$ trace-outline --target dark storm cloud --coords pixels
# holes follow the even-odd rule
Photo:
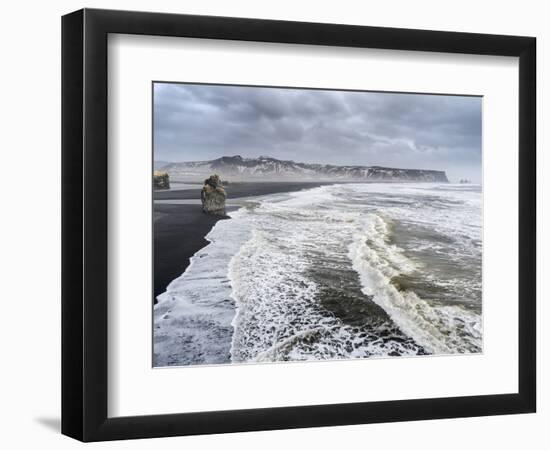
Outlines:
[[[481,98],[473,97],[331,91],[156,83],[155,87],[154,106],[155,123],[154,138],[156,160],[173,161],[209,160],[222,156],[239,154],[244,157],[270,156],[281,159],[292,159],[296,161],[338,164],[381,165],[397,167],[437,169],[446,170],[450,176],[468,176],[479,181],[481,162]]]

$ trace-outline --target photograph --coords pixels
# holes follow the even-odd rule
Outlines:
[[[550,53],[550,26],[543,2],[462,2],[454,8],[440,1],[349,2],[220,0],[75,2],[5,2],[2,26],[3,185],[2,256],[4,296],[0,449],[93,449],[338,450],[338,446],[412,450],[539,450],[549,442],[550,389],[541,389],[541,381],[550,377],[549,325],[550,233],[550,153],[550,126],[536,126],[541,111],[550,109]]]
[[[475,96],[159,82],[153,82],[153,360],[153,367],[327,360],[482,353],[482,97]]]

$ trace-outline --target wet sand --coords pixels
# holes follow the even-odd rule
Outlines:
[[[227,192],[227,199],[233,199],[241,197],[257,196],[278,193],[297,191],[304,189],[309,189],[325,185],[336,184],[333,182],[234,182],[224,186]],[[154,200],[195,199],[200,199],[200,189],[191,188],[193,189],[158,191],[154,192]]]
[[[200,204],[170,204],[165,201],[172,200],[200,200],[200,189],[194,189],[168,191],[155,191],[154,200],[165,200],[154,204],[154,223],[153,227],[154,241],[153,267],[154,275],[154,285],[153,300],[158,295],[164,292],[170,282],[181,275],[189,265],[189,260],[194,254],[208,243],[205,237],[218,220],[228,219],[228,217],[215,216],[204,213]],[[267,182],[263,183],[233,183],[226,186],[229,199],[295,191],[312,188],[331,183],[289,182]],[[227,206],[227,212],[239,208],[234,206]]]
[[[218,220],[224,219],[224,217],[211,215],[203,213],[201,205],[184,205],[154,204],[154,253],[153,257],[154,269],[154,298],[165,291],[169,283],[183,273],[189,264],[189,258],[208,243],[204,238]]]

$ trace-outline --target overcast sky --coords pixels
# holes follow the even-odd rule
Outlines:
[[[175,162],[209,160],[224,156],[240,155],[246,157],[270,156],[281,159],[342,165],[380,165],[392,167],[445,170],[453,182],[464,176],[480,183],[481,172],[481,97],[470,97],[271,88],[182,84],[156,83],[154,87],[154,144],[155,160]]]

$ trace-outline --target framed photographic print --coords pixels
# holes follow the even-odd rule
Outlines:
[[[309,23],[84,9],[62,17],[62,160],[63,166],[62,433],[84,441],[92,441],[535,412],[536,399],[535,324],[536,162],[536,38]]]

